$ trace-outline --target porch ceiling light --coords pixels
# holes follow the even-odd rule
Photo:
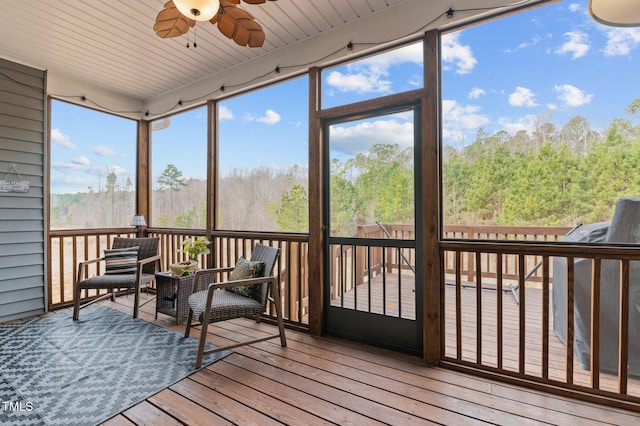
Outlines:
[[[622,27],[629,27],[640,26],[640,2],[637,0],[589,0],[588,8],[589,12],[593,19],[602,24],[611,26]]]
[[[220,0],[173,0],[176,7],[182,14],[190,19],[198,21],[209,21],[217,13],[220,7]]]

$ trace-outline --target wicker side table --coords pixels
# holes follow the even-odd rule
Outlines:
[[[177,325],[182,320],[186,319],[189,311],[188,298],[192,292],[194,275],[178,277],[174,276],[171,272],[159,272],[155,274],[156,286],[156,313],[155,318],[157,319],[159,312],[176,318]]]

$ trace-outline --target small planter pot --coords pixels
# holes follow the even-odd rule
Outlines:
[[[198,267],[198,262],[194,260],[186,260],[188,261],[183,261],[169,265],[171,271],[173,275],[178,277],[183,276],[194,274]]]

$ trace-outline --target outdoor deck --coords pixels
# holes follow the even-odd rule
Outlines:
[[[318,337],[287,330],[288,348],[282,348],[274,340],[236,349],[234,353],[151,397],[108,421],[107,425],[152,424],[156,425],[189,424],[368,424],[496,424],[515,425],[547,423],[577,425],[625,424],[632,425],[640,423],[640,414],[548,394],[440,368],[426,367],[419,358],[332,338]],[[209,342],[223,344],[240,336],[260,334],[273,326],[246,320],[237,320],[210,328]],[[149,303],[141,309],[141,318],[159,325],[182,332],[185,325],[176,326],[173,318],[162,316],[154,321],[154,303]],[[118,297],[116,302],[102,303],[130,314],[133,297]],[[152,358],[148,362],[158,362]]]
[[[415,319],[414,281],[411,273],[402,274],[400,290],[398,286],[398,274],[386,274],[386,291],[383,293],[381,276],[377,276],[372,282],[358,285],[356,291],[352,290],[344,294],[342,299],[332,299],[332,305],[367,310],[374,313],[411,319]],[[526,313],[525,336],[525,375],[542,378],[542,291],[540,285],[535,283],[528,283],[526,287],[525,309]],[[515,373],[519,372],[519,307],[516,297],[506,283],[502,295],[502,319],[503,323],[502,348],[502,368]],[[498,314],[497,303],[498,295],[494,289],[496,284],[485,284],[481,297],[482,301],[481,364],[490,368],[498,368],[498,334],[497,330]],[[475,284],[462,282],[461,297],[461,346],[460,361],[472,363],[477,363],[477,298]],[[553,316],[550,303],[549,344],[549,369],[548,378],[566,384],[566,346],[553,331]],[[457,350],[455,288],[452,281],[447,282],[445,295],[446,315],[444,356],[455,360],[459,354]],[[589,388],[591,381],[590,371],[582,368],[578,360],[574,357],[573,370],[573,384]],[[601,390],[616,392],[618,384],[618,376],[601,372],[599,386]],[[629,378],[627,393],[631,396],[640,397],[640,378]]]

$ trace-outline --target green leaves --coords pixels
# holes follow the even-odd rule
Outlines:
[[[157,182],[159,187],[162,189],[169,189],[172,191],[179,191],[181,186],[182,187],[186,186],[186,184],[182,178],[182,172],[178,170],[176,166],[172,164],[168,164],[162,173],[158,178]]]
[[[281,203],[279,207],[272,207],[276,222],[281,232],[307,232],[309,227],[308,223],[309,213],[309,203],[307,193],[303,186],[295,183],[289,191],[284,193],[281,199]]]
[[[189,238],[185,239],[182,243],[183,247],[180,251],[187,254],[188,258],[192,260],[197,260],[197,257],[202,254],[209,254],[210,252],[209,246],[211,243],[206,236],[200,236],[196,238]]]
[[[414,225],[414,191],[413,148],[401,150],[397,144],[376,144],[368,152],[359,154],[354,158],[342,163],[336,159],[332,160],[330,197],[331,209],[331,230],[339,235],[350,236],[355,234],[356,226],[360,224],[371,224],[377,222]]]

